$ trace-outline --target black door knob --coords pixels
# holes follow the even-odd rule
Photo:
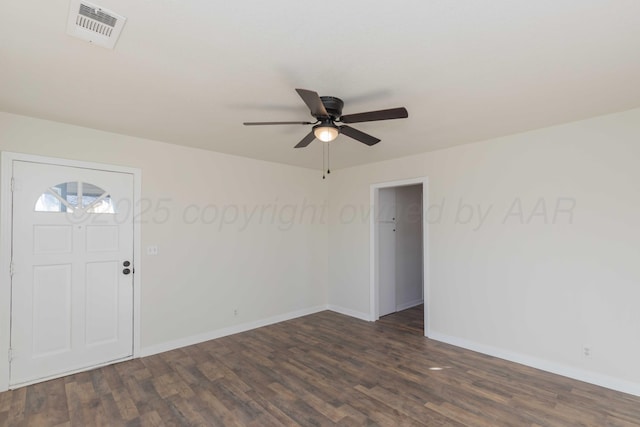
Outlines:
[[[123,264],[124,267],[129,267],[131,265],[130,261],[124,261]]]
[[[129,268],[125,268],[124,270],[123,268],[123,274],[127,275],[130,274],[131,270]]]

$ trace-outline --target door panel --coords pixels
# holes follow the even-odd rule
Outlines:
[[[33,321],[32,328],[33,358],[39,358],[54,354],[69,351],[71,343],[71,264],[62,264],[61,265],[37,266],[34,269],[32,293],[31,297],[33,305]]]
[[[86,248],[87,252],[108,252],[117,251],[119,247],[119,226],[108,226],[86,226]]]
[[[116,262],[109,261],[107,262],[101,262],[87,263],[86,268],[86,308],[85,313],[86,335],[86,345],[102,344],[117,341],[118,309],[118,284],[119,264]]]
[[[133,178],[132,174],[20,161],[13,161],[15,188],[13,195],[13,255],[11,344],[13,356],[9,381],[14,385],[50,377],[129,357],[133,349],[133,274],[123,275],[123,261],[133,262],[133,219],[131,215],[133,196]]]
[[[43,254],[51,254],[72,253],[72,227],[68,225],[34,225],[33,229],[34,243],[33,253],[36,255]]]

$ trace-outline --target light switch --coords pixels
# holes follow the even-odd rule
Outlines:
[[[158,246],[156,245],[149,245],[151,246],[147,246],[147,255],[151,256],[155,256],[158,255]]]

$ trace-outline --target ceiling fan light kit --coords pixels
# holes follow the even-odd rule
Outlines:
[[[314,126],[313,129],[314,136],[318,139],[323,142],[329,142],[335,140],[339,134],[339,128],[334,124],[330,122],[319,124]]]
[[[243,124],[248,126],[261,125],[314,125],[312,129],[294,148],[302,148],[307,146],[316,138],[323,142],[330,142],[335,140],[340,133],[369,146],[375,145],[381,140],[347,125],[339,126],[335,123],[356,123],[404,118],[409,117],[406,108],[402,107],[376,111],[372,111],[348,115],[342,115],[342,110],[344,103],[341,99],[331,96],[320,96],[314,91],[303,89],[296,89],[296,91],[308,107],[312,116],[316,119],[316,122],[247,122]]]

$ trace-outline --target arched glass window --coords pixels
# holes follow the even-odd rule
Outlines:
[[[50,187],[44,191],[35,203],[35,212],[66,212],[71,213],[75,212],[94,213],[116,213],[112,198],[106,191],[95,185],[84,182],[66,182]]]

